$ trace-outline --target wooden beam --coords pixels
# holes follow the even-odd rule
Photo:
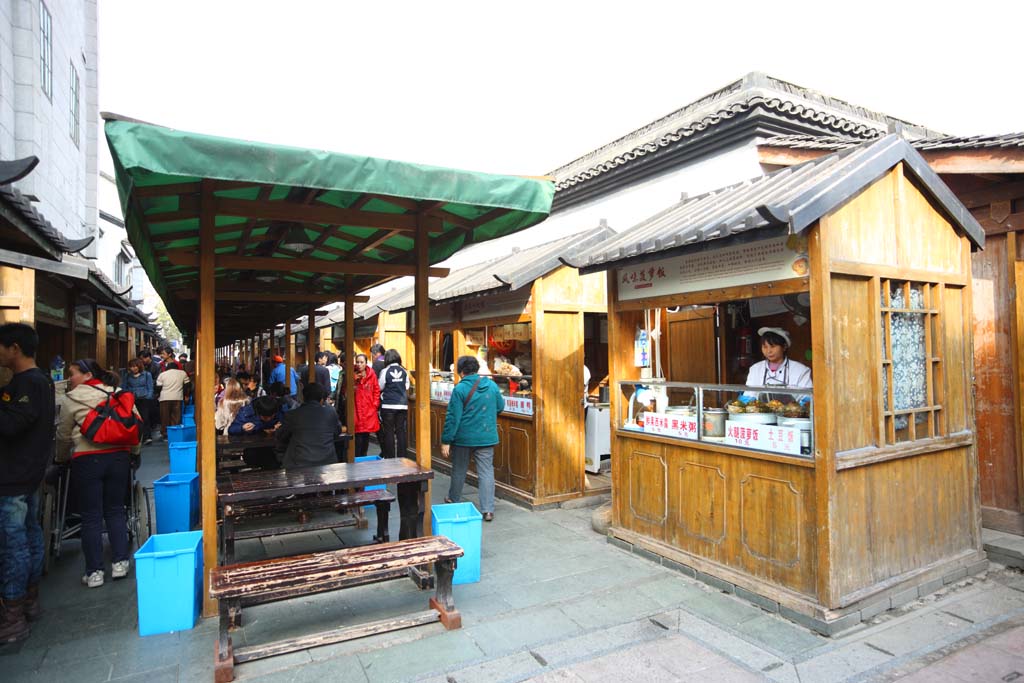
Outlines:
[[[414,232],[417,228],[416,216],[407,214],[389,214],[346,209],[323,204],[306,205],[280,201],[266,201],[217,198],[217,215],[231,215],[249,218],[332,225],[341,225],[374,228],[384,228],[410,232]],[[428,226],[429,232],[440,233],[443,227],[440,220],[434,220]]]
[[[768,145],[759,145],[757,148],[759,163],[767,165],[784,166],[792,166],[833,153],[834,152],[830,150],[793,149],[786,147],[775,147]]]
[[[1024,148],[982,148],[980,149],[931,150],[922,150],[921,154],[935,172],[950,174],[972,174],[995,173],[999,174],[1024,173]]]
[[[317,346],[319,340],[315,324],[316,316],[316,306],[310,306],[307,316],[306,343],[307,380],[311,385],[315,380],[315,361]]]
[[[958,194],[958,198],[967,208],[972,209],[987,205],[997,201],[1010,200],[1024,198],[1024,180],[1015,182],[1007,182],[964,193]]]
[[[212,392],[215,374],[215,288],[214,237],[215,223],[213,187],[211,181],[203,181],[201,195],[200,239],[201,255],[198,263],[200,282],[194,358],[196,364],[195,393],[198,461],[199,460],[204,567],[203,592],[203,615],[212,617],[218,613],[217,601],[209,597],[209,574],[218,564],[216,432],[214,422],[214,399]]]
[[[417,232],[415,241],[416,267],[414,290],[415,312],[415,367],[414,371],[415,387],[415,444],[417,461],[421,466],[429,469],[431,465],[430,374],[431,346],[431,333],[429,321],[430,302],[429,297],[429,236],[425,229]],[[430,505],[425,505],[423,525],[423,529],[431,529],[431,512]],[[426,500],[432,500],[429,480]]]
[[[311,258],[291,258],[251,257],[226,254],[216,254],[215,267],[236,270],[256,270],[276,272],[302,272],[332,274],[375,275],[389,275],[398,276],[415,275],[416,266],[390,263],[369,262],[333,261]],[[196,267],[200,258],[197,253],[186,250],[168,250],[163,253],[172,265]],[[429,277],[446,277],[451,271],[447,268],[435,268],[429,268]]]
[[[221,290],[217,292],[217,301],[250,301],[255,305],[260,306],[264,303],[311,303],[316,304],[331,303],[339,300],[339,293],[284,292],[279,291],[255,293],[251,291],[226,292]],[[174,293],[176,297],[183,300],[194,300],[198,298],[198,291],[190,289],[191,290],[179,290]],[[368,301],[368,296],[362,298]]]

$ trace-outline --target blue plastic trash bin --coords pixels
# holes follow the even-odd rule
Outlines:
[[[156,513],[156,526],[158,534],[188,532],[198,523],[199,513],[199,473],[170,473],[154,481],[154,489]]]
[[[183,405],[182,414],[183,417],[188,416],[194,416],[195,409],[195,405],[191,403]]]
[[[463,549],[465,555],[458,559],[453,581],[454,584],[474,583],[480,581],[481,559],[482,515],[471,502],[436,505],[432,506],[432,534],[447,537]]]
[[[139,633],[144,636],[193,628],[199,615],[203,577],[202,531],[152,535],[134,555],[136,571]]]
[[[182,442],[173,442],[168,444],[170,461],[170,473],[180,473],[187,474],[197,472],[196,466],[197,446],[197,441],[184,441]]]
[[[167,437],[169,443],[190,442],[194,442],[197,440],[196,433],[196,428],[194,422],[190,425],[173,425],[167,427]]]
[[[182,418],[182,426],[186,428],[191,428],[194,430],[196,426],[195,420],[194,415],[184,415]]]

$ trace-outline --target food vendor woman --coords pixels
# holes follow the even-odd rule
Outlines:
[[[805,365],[788,357],[787,352],[791,342],[789,334],[785,329],[774,327],[762,327],[758,331],[761,341],[761,349],[765,359],[753,364],[749,369],[746,385],[753,387],[790,387],[802,389],[812,388],[811,369]],[[740,400],[746,402],[757,399],[757,392],[745,392]],[[784,395],[786,400],[793,400],[789,395]],[[801,397],[800,402],[806,402],[807,397]],[[768,398],[779,398],[771,394]]]

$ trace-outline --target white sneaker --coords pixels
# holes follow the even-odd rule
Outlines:
[[[129,569],[129,559],[112,563],[112,579],[117,580],[126,577]]]
[[[93,572],[82,576],[82,584],[90,588],[94,588],[102,586],[104,583],[104,572],[101,570],[97,570]]]

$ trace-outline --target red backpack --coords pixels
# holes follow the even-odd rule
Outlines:
[[[134,446],[139,444],[141,439],[141,421],[134,411],[135,398],[132,393],[120,390],[110,392],[94,387],[108,396],[90,410],[80,426],[81,434],[93,443],[121,446]]]

